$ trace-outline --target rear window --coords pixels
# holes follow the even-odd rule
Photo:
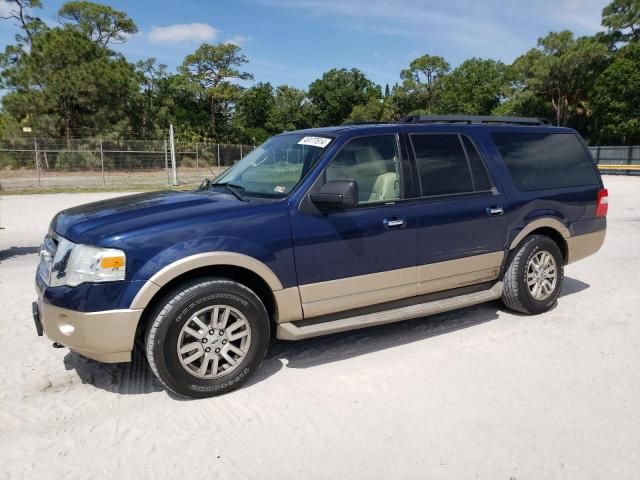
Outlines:
[[[552,133],[493,133],[492,137],[517,187],[521,190],[538,190],[598,184],[599,180],[592,161],[582,144],[574,134]]]

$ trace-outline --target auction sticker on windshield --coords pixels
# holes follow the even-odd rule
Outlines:
[[[314,147],[324,148],[331,142],[331,138],[318,137],[310,136],[306,136],[300,140],[298,144],[303,145],[316,146]]]

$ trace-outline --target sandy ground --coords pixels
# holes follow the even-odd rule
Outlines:
[[[611,203],[606,244],[599,254],[567,268],[565,289],[556,309],[536,317],[511,315],[497,302],[433,317],[296,343],[275,342],[261,371],[247,386],[226,396],[198,401],[178,400],[161,389],[139,354],[131,364],[103,365],[51,347],[49,341],[36,336],[30,315],[37,247],[53,214],[59,209],[109,196],[102,194],[53,195],[0,197],[0,276],[0,302],[4,313],[0,318],[0,478],[183,478],[324,479],[627,479],[640,479],[640,178],[607,177]]]

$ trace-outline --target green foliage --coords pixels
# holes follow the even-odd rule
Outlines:
[[[40,0],[6,0],[6,3],[11,7],[7,16],[1,19],[14,21],[17,26],[23,31],[15,36],[17,44],[14,48],[8,47],[9,50],[14,50],[12,54],[22,51],[26,46],[30,47],[34,34],[47,28],[41,18],[32,16],[29,12],[30,10],[43,8]]]
[[[365,105],[355,105],[352,110],[347,120],[354,122],[381,121],[384,109],[383,99],[371,98]]]
[[[440,56],[423,55],[410,63],[409,68],[401,71],[400,75],[403,81],[402,86],[396,90],[396,94],[405,97],[400,103],[404,106],[408,104],[412,105],[414,109],[418,108],[425,109],[427,113],[432,113],[441,93],[441,88],[442,84],[441,79],[450,71],[450,65]]]
[[[177,127],[180,139],[199,142],[258,143],[279,132],[319,126],[339,125],[346,121],[393,121],[411,113],[523,115],[553,118],[557,124],[577,128],[590,142],[640,142],[640,0],[614,0],[603,9],[602,24],[608,31],[576,39],[571,31],[551,32],[539,40],[537,45],[508,65],[492,59],[471,58],[452,69],[445,59],[436,55],[420,55],[399,73],[399,83],[382,89],[357,69],[332,69],[310,84],[308,91],[285,85],[275,86],[263,81],[245,89],[243,82],[254,78],[244,67],[249,62],[238,46],[229,44],[203,44],[185,58],[177,72],[172,72],[152,58],[132,64],[108,47],[138,32],[133,19],[110,6],[81,0],[65,3],[59,10],[60,26],[47,26],[35,13],[42,6],[40,0],[9,0],[7,20],[20,27],[14,43],[6,46],[0,57],[0,88],[5,89],[0,114],[0,138],[16,138],[28,125],[36,136],[65,136],[70,146],[72,137],[100,135],[103,139],[114,139],[130,134],[162,139],[171,123]],[[59,158],[71,166],[90,166],[93,158],[66,158],[64,152]]]
[[[629,40],[640,40],[640,0],[614,0],[602,10],[602,25],[606,27],[611,31],[619,34],[619,38]]]
[[[615,59],[599,77],[596,82],[591,93],[591,100],[597,117],[602,125],[600,141],[613,143],[634,144],[640,144],[640,44],[633,42],[621,49]]]
[[[121,43],[125,41],[128,35],[136,34],[138,30],[133,20],[127,15],[108,6],[86,1],[70,1],[61,6],[58,13],[62,25],[68,25],[104,48],[110,43]]]
[[[556,124],[560,126],[567,126],[570,120],[578,116],[591,117],[591,111],[587,102],[588,92],[602,70],[606,67],[609,57],[608,46],[593,38],[585,37],[575,39],[571,31],[553,32],[538,40],[538,48],[531,50],[516,60],[510,69],[513,80],[514,96],[521,96],[522,92],[528,92],[549,102],[553,108]]]
[[[289,131],[311,127],[311,119],[312,107],[304,91],[290,86],[282,85],[275,89],[273,106],[269,114],[266,126],[269,131],[273,133],[279,133],[285,131]]]
[[[442,92],[439,101],[438,108],[441,112],[475,115],[487,115],[500,104],[506,84],[506,66],[501,62],[489,59],[485,60],[477,58],[467,60],[442,79]]]
[[[85,135],[108,125],[112,128],[130,115],[139,94],[139,82],[132,66],[120,57],[94,43],[75,30],[68,28],[56,28],[43,31],[34,36],[31,51],[12,67],[2,72],[4,82],[12,91],[2,98],[3,108],[16,119],[32,119],[36,131],[54,135],[64,134],[68,139],[77,134]]]
[[[264,127],[267,123],[270,113],[274,106],[274,95],[273,88],[270,83],[264,83],[260,82],[254,86],[245,90],[239,98],[236,107],[236,115],[243,126],[252,129]]]
[[[372,98],[381,98],[381,88],[372,82],[359,70],[354,68],[350,70],[344,69],[333,69],[325,73],[322,78],[314,81],[309,88],[309,98],[313,107],[314,124],[318,126],[339,125],[348,117],[355,105],[364,105]]]
[[[249,61],[240,52],[240,47],[232,44],[202,44],[195,52],[186,56],[179,70],[184,78],[183,87],[194,95],[196,99],[209,104],[211,127],[212,133],[218,138],[222,138],[225,132],[224,125],[229,123],[233,109],[234,104],[243,88],[232,80],[253,80],[253,75],[238,69]]]

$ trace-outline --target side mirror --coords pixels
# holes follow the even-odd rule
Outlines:
[[[354,206],[358,204],[358,186],[356,181],[329,181],[322,186],[320,190],[309,195],[311,202],[320,208],[345,208]]]

